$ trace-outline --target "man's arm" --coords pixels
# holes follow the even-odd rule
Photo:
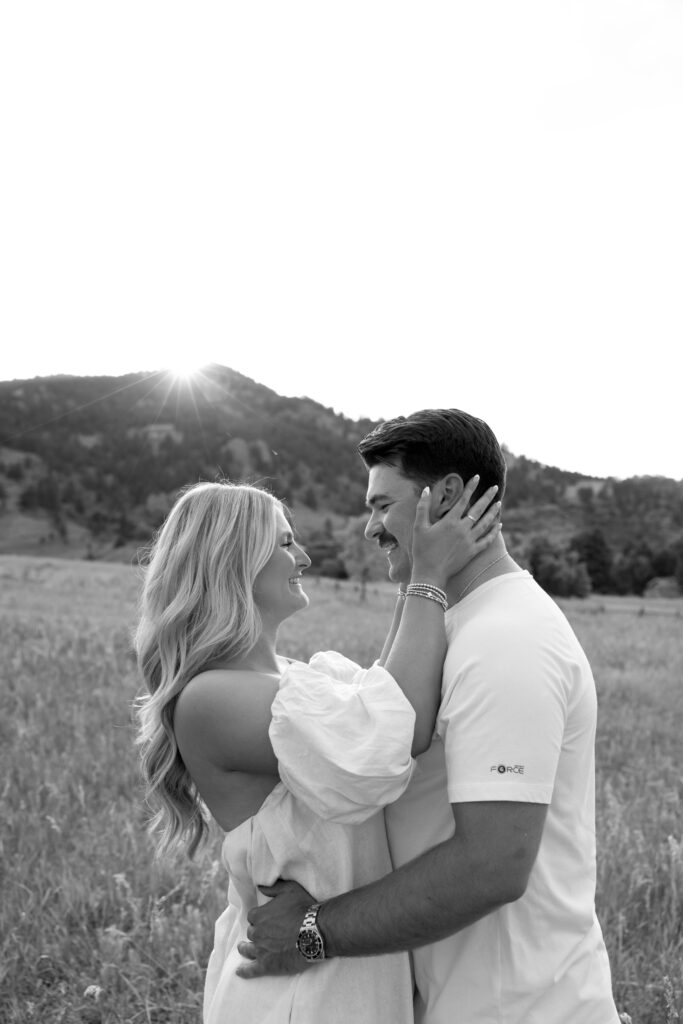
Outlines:
[[[332,956],[370,955],[414,948],[437,941],[464,928],[505,904],[516,900],[523,895],[537,853],[547,809],[546,805],[534,804],[480,802],[452,805],[457,830],[455,835],[376,883],[324,903],[317,919]]]
[[[481,802],[452,804],[457,834],[399,869],[373,883],[324,902],[317,919],[329,956],[364,956],[411,949],[439,940],[456,932],[523,895],[539,848],[547,807],[543,804],[508,802]],[[307,966],[294,947],[305,911],[316,900],[296,883],[282,882],[262,890],[273,897],[267,905],[249,911],[248,941],[238,948],[249,962],[237,971],[243,978],[278,973],[295,973]]]

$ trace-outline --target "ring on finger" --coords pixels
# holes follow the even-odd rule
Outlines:
[[[470,514],[466,514],[466,518],[470,519],[473,523],[477,523],[477,519],[471,515]]]

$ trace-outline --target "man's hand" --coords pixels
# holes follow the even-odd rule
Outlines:
[[[252,908],[247,915],[249,926],[247,930],[247,941],[238,944],[238,951],[248,962],[236,970],[237,976],[246,979],[268,975],[290,975],[299,973],[314,965],[308,963],[296,948],[298,934],[306,912],[317,900],[294,881],[278,880],[273,886],[258,886],[260,891],[271,898],[267,904]]]

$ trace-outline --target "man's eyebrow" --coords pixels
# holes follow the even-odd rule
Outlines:
[[[377,504],[382,503],[393,500],[390,495],[382,494],[374,494],[376,495],[369,496],[366,500],[366,506],[371,508]]]

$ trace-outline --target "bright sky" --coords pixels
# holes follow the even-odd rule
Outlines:
[[[0,379],[65,373],[114,374],[216,360],[285,394],[306,395],[351,416],[389,417],[429,406],[457,406],[484,417],[512,451],[554,465],[598,475],[662,474],[683,479],[680,354],[683,340],[683,7],[682,0],[455,0],[427,2],[182,2],[175,0],[31,0],[2,5],[0,16],[0,274]]]

